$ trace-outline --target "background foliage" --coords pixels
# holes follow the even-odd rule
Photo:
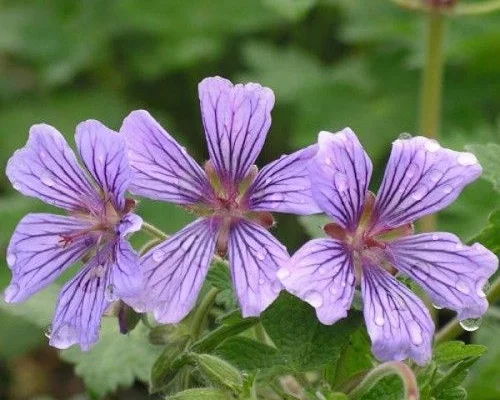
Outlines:
[[[206,158],[197,97],[197,83],[206,76],[218,74],[238,81],[251,80],[270,86],[277,94],[272,127],[259,163],[263,163],[315,141],[319,130],[335,131],[347,125],[356,131],[374,162],[374,188],[378,184],[392,141],[402,132],[417,133],[418,89],[423,46],[423,22],[419,15],[399,9],[387,0],[147,0],[92,0],[69,2],[65,0],[34,0],[27,2],[4,0],[0,2],[0,163],[3,167],[14,150],[25,143],[29,126],[40,121],[54,125],[71,140],[76,122],[96,117],[116,130],[128,111],[146,107],[200,162]],[[114,320],[105,321],[101,342],[87,356],[72,348],[59,354],[47,346],[42,327],[49,325],[56,288],[50,288],[21,307],[0,306],[0,398],[24,399],[79,398],[83,396],[118,398],[148,398],[149,370],[164,348],[148,343],[142,324],[125,339],[117,336]],[[471,185],[454,205],[439,214],[439,227],[469,239],[488,226],[477,238],[500,253],[500,212],[487,217],[500,203],[500,161],[500,60],[492,55],[500,53],[500,13],[484,16],[448,20],[445,48],[447,62],[441,137],[444,144],[458,150],[470,145],[485,167],[485,179]],[[339,383],[352,373],[368,368],[372,361],[366,354],[368,344],[358,325],[341,324],[335,328],[346,340],[332,343],[328,328],[319,326],[314,338],[306,338],[278,323],[292,302],[278,302],[261,320],[278,349],[259,348],[245,334],[212,344],[202,350],[226,359],[248,371],[265,370],[267,374],[304,371],[336,361],[346,344],[360,363],[345,364],[345,371],[329,371],[328,382]],[[488,351],[473,368],[465,384],[471,399],[500,399],[500,370],[499,311],[494,306],[477,332],[462,339],[487,345]],[[0,177],[0,246],[3,255],[14,226],[25,213],[47,209],[41,202],[17,195],[2,173]],[[182,210],[166,204],[141,201],[138,213],[171,234],[192,218]],[[293,216],[279,216],[276,234],[292,252],[321,224],[318,219],[307,219],[302,227]],[[436,359],[435,364],[445,377],[449,363],[463,363],[483,352],[473,353],[456,360]],[[0,289],[6,286],[10,275],[4,259],[0,261]],[[456,392],[465,375],[451,383],[445,379],[438,388]],[[228,288],[219,295],[220,304],[233,302]],[[302,322],[312,311],[299,304]],[[240,326],[238,321],[231,320],[218,328]],[[390,380],[384,384],[395,386],[394,393],[399,393],[398,383]],[[441,312],[441,324],[452,315]],[[424,371],[418,379],[428,379]]]

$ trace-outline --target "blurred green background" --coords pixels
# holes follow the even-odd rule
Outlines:
[[[26,143],[29,126],[42,121],[53,125],[66,135],[71,144],[75,125],[82,120],[95,117],[116,130],[130,110],[146,107],[200,162],[207,158],[197,96],[197,83],[206,76],[219,75],[238,81],[255,81],[271,87],[276,95],[273,123],[259,165],[315,141],[319,130],[335,131],[348,125],[356,131],[374,162],[374,188],[378,183],[392,142],[402,131],[417,134],[419,79],[423,56],[424,22],[421,14],[400,10],[388,0],[86,0],[82,1],[50,0],[15,1],[1,0],[0,5],[0,164],[3,169],[12,152]],[[493,15],[450,19],[446,28],[445,54],[446,60],[443,115],[440,136],[444,144],[458,150],[471,143],[500,142],[500,24],[500,12]],[[83,385],[68,363],[61,362],[38,327],[14,316],[3,306],[0,312],[0,399],[50,399],[85,398]],[[465,190],[459,201],[439,215],[439,229],[455,232],[466,240],[479,232],[500,200],[487,181],[478,181]],[[499,320],[490,318],[474,338],[490,346],[489,354],[475,368],[469,381],[470,399],[500,399],[500,344],[494,331],[500,332]],[[16,222],[27,212],[49,210],[39,201],[17,195],[3,173],[0,177],[0,247],[3,255]],[[191,218],[177,207],[143,200],[138,211],[145,219],[172,233]],[[279,216],[276,234],[293,252],[308,236],[295,217]],[[145,386],[138,383],[131,389],[120,391],[108,398],[148,398]],[[0,290],[6,286],[10,274],[3,258],[0,264]]]

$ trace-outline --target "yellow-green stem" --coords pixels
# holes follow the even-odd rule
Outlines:
[[[168,235],[159,229],[152,225],[144,221],[143,221],[141,229],[142,230],[147,233],[151,236],[155,238],[164,239],[168,238]]]

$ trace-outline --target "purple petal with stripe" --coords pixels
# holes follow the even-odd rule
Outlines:
[[[282,288],[276,273],[280,268],[286,265],[289,260],[289,256],[284,246],[266,230],[255,223],[245,220],[240,220],[232,225],[229,233],[228,254],[233,284],[241,309],[243,317],[257,316],[271,304],[277,297]]]
[[[114,300],[119,298],[125,301],[138,297],[143,289],[143,274],[139,262],[139,257],[129,243],[124,240],[118,240],[114,247],[114,255],[115,263],[110,266],[110,280],[107,295],[109,300]]]
[[[132,213],[128,213],[122,217],[121,222],[116,226],[117,235],[123,238],[125,238],[128,234],[136,232],[140,230],[143,222],[142,218],[137,215]]]
[[[138,311],[152,311],[158,322],[165,323],[176,323],[183,319],[192,309],[196,301],[199,291],[207,273],[210,262],[214,253],[217,236],[218,224],[212,219],[198,219],[145,254],[141,259],[141,267],[144,275],[145,285],[142,295],[128,302]]]
[[[249,209],[256,211],[266,211],[290,213],[302,215],[312,214],[321,212],[321,210],[316,204],[312,196],[311,186],[308,169],[308,164],[317,151],[317,145],[315,145],[282,157],[266,166],[260,171],[248,190],[249,197],[248,204]]]
[[[153,199],[161,200],[179,204],[193,204],[204,200],[211,191],[205,172],[187,153],[159,124],[147,111],[139,110],[132,112],[126,117],[120,130],[127,142],[129,161],[133,171],[132,182],[129,188],[129,192]]]
[[[7,164],[6,173],[14,188],[25,195],[39,198],[49,204],[68,210],[77,210],[86,209],[97,204],[99,200],[97,193],[85,176],[77,162],[73,152],[62,135],[54,127],[40,123],[31,127],[28,141],[26,146],[16,151]]]
[[[310,304],[315,308],[319,320],[324,324],[331,324],[346,316],[353,298],[355,286],[354,267],[351,253],[347,249],[343,243],[337,240],[329,239],[316,239],[308,242],[293,255],[288,265],[280,269],[277,274],[283,285],[287,290]]]
[[[432,339],[434,332],[434,325],[428,311],[422,301],[405,286],[380,267],[364,263],[361,284],[365,321],[372,344],[372,353],[381,361],[395,360],[399,361],[410,358],[420,365],[424,364],[430,359]]]
[[[73,279],[64,285],[59,295],[55,313],[50,331],[50,337],[49,342],[51,346],[64,350],[74,344],[78,344],[83,351],[87,351],[98,339],[102,315],[110,303],[106,298],[106,291],[109,284],[109,264],[101,264],[99,259],[109,259],[108,254],[101,254],[92,258],[79,272]],[[110,250],[105,250],[104,253]]]
[[[465,186],[476,179],[481,173],[482,169],[474,155],[470,153],[453,151],[442,147],[434,140],[422,137],[416,137],[409,139],[399,139],[394,142],[391,154],[375,204],[375,214],[378,218],[374,230],[383,230],[387,228],[400,226],[413,221],[425,215],[439,211],[454,201]]]
[[[102,191],[105,199],[111,201],[116,210],[123,210],[125,203],[124,195],[131,180],[131,172],[127,158],[126,145],[123,136],[111,130],[98,121],[94,120],[89,120],[79,124],[76,128],[75,140],[82,160],[90,173]]]
[[[310,166],[310,174],[313,196],[319,207],[337,223],[343,227],[352,231],[355,230],[362,213],[367,193],[367,189],[371,178],[372,164],[362,147],[353,131],[349,127],[335,134],[328,132],[320,132],[318,139],[319,149]]]
[[[398,239],[390,243],[389,247],[393,257],[395,267],[416,281],[430,296],[435,305],[451,309],[457,312],[457,319],[478,318],[486,311],[488,304],[483,288],[488,280],[498,268],[498,259],[494,254],[478,243],[471,246],[466,246],[453,234],[440,232],[419,234]]]
[[[271,89],[252,83],[233,85],[229,80],[218,77],[211,77],[203,80],[199,85],[199,95],[203,120],[210,158],[221,180],[227,184],[237,183],[245,177],[250,167],[255,161],[261,150],[271,123],[271,117],[270,113],[274,105],[274,95]]]
[[[83,256],[94,244],[94,239],[88,235],[80,235],[66,245],[61,241],[63,235],[73,235],[89,227],[89,225],[72,217],[61,216],[48,214],[29,214],[20,221],[14,232],[7,250],[7,263],[12,271],[12,279],[10,285],[5,291],[5,301],[10,302],[19,302],[26,299],[52,282],[67,268]]]

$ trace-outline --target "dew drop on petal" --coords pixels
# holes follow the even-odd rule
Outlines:
[[[332,162],[330,158],[329,157],[325,157],[324,161],[326,165],[331,165]]]
[[[434,308],[438,310],[440,310],[444,308],[433,303],[432,305],[433,307]]]
[[[417,346],[422,344],[423,343],[422,330],[418,323],[412,320],[408,322],[408,329],[412,343]]]
[[[50,325],[48,325],[45,330],[44,333],[45,337],[49,339],[51,338],[52,330],[52,326]]]
[[[274,281],[271,286],[271,288],[274,293],[278,293],[282,290],[282,286],[280,282],[278,281]]]
[[[422,186],[412,193],[412,198],[417,201],[422,200],[427,193],[427,189],[424,187]]]
[[[263,285],[265,282],[266,281],[262,278],[260,278],[258,282],[259,282],[260,285]]]
[[[254,253],[257,258],[258,259],[262,261],[265,260],[265,259],[267,255],[267,250],[266,252],[265,248],[262,248],[255,250]]]
[[[469,166],[477,164],[477,159],[474,154],[466,152],[463,152],[458,155],[457,160],[458,163],[463,166]]]
[[[463,244],[459,243],[456,243],[455,248],[457,250],[463,250],[464,247]]]
[[[413,178],[415,175],[419,173],[419,166],[414,163],[410,163],[405,173],[405,177],[409,179]]]
[[[5,289],[4,294],[4,298],[7,303],[10,303],[17,295],[20,291],[20,286],[16,283],[12,283]]]
[[[47,186],[52,187],[55,183],[51,175],[48,171],[43,171],[40,177],[41,182]]]
[[[21,189],[21,184],[20,186],[19,182],[13,182],[12,186],[13,186],[14,189],[20,191]]]
[[[325,275],[327,271],[328,270],[324,267],[323,266],[319,267],[318,271],[320,275]]]
[[[440,171],[436,169],[434,169],[429,173],[429,177],[431,181],[436,182],[437,182],[443,177],[443,173]]]
[[[439,240],[439,238],[440,238],[438,234],[433,234],[432,236],[432,240],[435,241]]]
[[[348,180],[345,174],[338,172],[340,173],[335,174],[334,177],[334,182],[336,189],[340,192],[344,192],[347,190],[348,186]]]
[[[17,258],[15,254],[13,253],[11,253],[7,255],[7,262],[8,266],[13,267],[16,262]]]
[[[404,132],[399,135],[398,139],[403,140],[411,139],[412,137],[412,135],[410,133]]]
[[[306,293],[304,300],[309,303],[312,307],[318,308],[322,306],[324,301],[322,295],[318,292],[314,290],[310,291],[311,292]]]
[[[109,284],[106,288],[105,293],[105,299],[110,302],[112,302],[118,299],[116,292],[115,287],[113,284]]]
[[[276,275],[280,280],[288,278],[291,274],[291,272],[288,268],[282,267],[284,268],[280,268],[277,272]]]
[[[283,202],[284,200],[284,195],[281,193],[275,192],[268,197],[269,203],[269,207],[274,208],[278,207],[279,203]]]
[[[452,192],[453,191],[453,187],[449,185],[444,185],[442,188],[443,193],[448,194]]]
[[[104,264],[100,264],[94,267],[94,275],[100,278],[104,276],[106,269],[106,268]]]
[[[272,182],[272,179],[268,177],[268,178],[265,179],[264,182],[267,186],[268,185]]]
[[[335,285],[331,285],[329,289],[329,292],[333,295],[334,295],[338,293],[337,287],[336,289]]]
[[[439,143],[436,140],[430,139],[426,141],[425,146],[426,150],[429,152],[433,153],[440,149],[441,147]]]
[[[463,280],[458,280],[455,285],[455,288],[459,291],[465,294],[471,293],[469,287],[466,282],[462,281]]]
[[[155,262],[159,262],[162,261],[165,255],[165,252],[161,250],[157,250],[152,254],[152,258]]]
[[[379,326],[383,326],[385,322],[384,318],[380,315],[377,315],[374,320],[375,324]]]
[[[478,280],[476,284],[476,293],[479,297],[484,298],[486,297],[486,293],[489,289],[489,283],[487,279],[482,278]]]
[[[465,330],[471,332],[476,331],[479,327],[482,321],[482,318],[470,318],[460,321],[460,323],[461,327]]]

